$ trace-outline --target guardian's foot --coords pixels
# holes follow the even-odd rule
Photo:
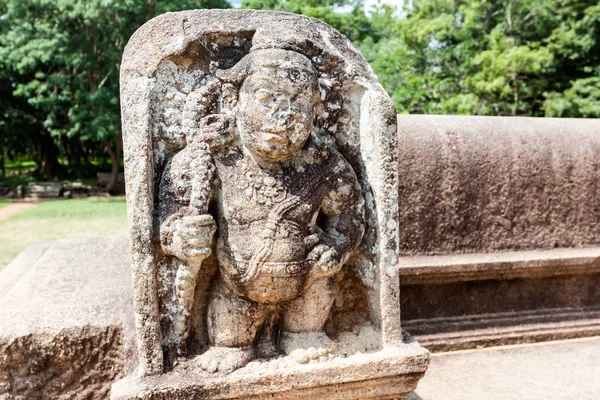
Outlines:
[[[199,356],[194,360],[196,363],[202,370],[213,373],[218,371],[223,372],[231,372],[246,365],[254,356],[254,351],[252,347],[211,347],[204,353]]]
[[[281,341],[284,352],[298,363],[302,364],[326,361],[337,356],[337,346],[323,331],[316,331],[312,332],[283,332]]]

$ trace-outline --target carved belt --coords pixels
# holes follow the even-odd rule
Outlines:
[[[230,279],[240,282],[247,282],[260,275],[278,277],[286,277],[302,275],[307,273],[310,269],[311,262],[306,260],[291,262],[268,262],[260,263],[258,268],[253,272],[250,260],[238,260],[227,255],[225,260],[221,260],[221,266]]]

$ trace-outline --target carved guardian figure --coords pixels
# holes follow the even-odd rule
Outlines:
[[[210,349],[198,357],[198,364],[207,371],[230,371],[246,364],[255,353],[254,345],[261,330],[278,328],[281,332],[265,332],[268,338],[281,337],[280,348],[300,362],[326,360],[334,355],[334,344],[322,331],[337,291],[337,274],[361,239],[364,227],[363,201],[358,181],[352,167],[336,150],[320,143],[313,123],[317,106],[320,102],[316,70],[305,56],[291,51],[271,49],[257,51],[246,56],[231,70],[221,74],[224,80],[233,79],[239,90],[239,100],[232,116],[236,124],[235,133],[221,128],[218,133],[231,137],[214,144],[215,139],[205,132],[211,125],[201,125],[186,132],[187,146],[172,158],[164,170],[159,189],[159,206],[162,211],[160,232],[162,251],[183,261],[176,274],[175,339],[187,339],[196,281],[202,262],[211,252],[212,239],[216,231],[216,256],[219,268],[209,288],[207,323]],[[214,217],[208,209],[215,209]],[[306,351],[313,346],[316,351]]]
[[[260,379],[271,379],[269,394],[278,398],[328,397],[335,392],[354,398],[404,393],[415,385],[429,363],[428,353],[401,331],[398,289],[398,193],[396,165],[396,111],[363,58],[342,35],[319,21],[286,13],[208,10],[171,13],[155,18],[137,31],[126,48],[121,71],[122,104],[128,207],[132,244],[132,258],[139,364],[136,374],[114,385],[112,399],[153,398],[256,398]]]

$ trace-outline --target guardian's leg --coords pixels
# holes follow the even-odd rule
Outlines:
[[[219,275],[209,296],[207,319],[208,334],[211,346],[208,350],[197,358],[198,363],[202,369],[210,372],[223,371],[232,371],[243,366],[249,362],[254,355],[253,345],[256,337],[266,319],[268,311],[265,307],[257,303],[241,298],[237,293],[230,289]]]
[[[335,355],[336,345],[322,330],[327,319],[337,291],[337,276],[316,279],[307,289],[303,295],[287,304],[284,308],[282,318],[282,332],[281,341],[283,350],[300,363],[324,361]]]

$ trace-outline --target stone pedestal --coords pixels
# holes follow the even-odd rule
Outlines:
[[[114,384],[111,393],[111,400],[126,400],[141,399],[148,400],[171,399],[260,399],[267,398],[275,400],[308,399],[330,400],[371,399],[399,399],[413,391],[429,365],[429,352],[421,347],[415,342],[398,347],[386,348],[380,351],[331,360],[323,363],[299,365],[285,357],[268,360],[257,360],[230,374],[210,374],[195,368],[194,360],[183,362],[168,374],[140,379],[130,376]]]

